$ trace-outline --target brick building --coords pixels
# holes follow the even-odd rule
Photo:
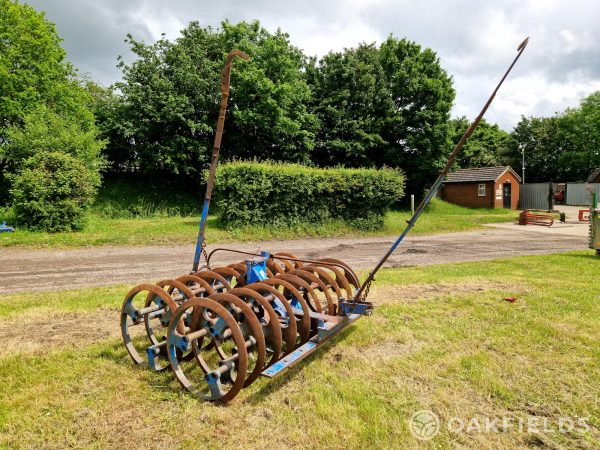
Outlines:
[[[463,169],[448,174],[443,186],[442,197],[445,201],[467,207],[488,208],[507,208],[518,209],[521,179],[511,167],[507,166],[498,167],[491,167]]]

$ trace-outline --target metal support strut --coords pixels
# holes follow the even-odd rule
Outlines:
[[[375,275],[402,241],[412,228],[425,208],[442,185],[449,170],[453,165],[458,154],[467,140],[476,128],[491,104],[496,94],[517,61],[523,52],[529,41],[529,36],[517,48],[518,53],[491,95],[479,114],[466,131],[455,147],[448,160],[445,166],[429,191],[420,204],[411,218],[408,222],[407,226],[402,233],[372,271],[359,289],[354,297],[355,301],[362,301],[366,300],[370,286],[373,280]]]
[[[209,174],[198,234],[192,272],[193,273],[197,272],[199,265],[201,254],[204,249],[204,237],[206,224],[214,182],[223,132],[230,88],[230,78],[233,59],[237,56],[245,60],[250,59],[247,54],[239,50],[234,49],[228,54],[225,65],[221,73],[221,99],[219,115],[217,125]]]

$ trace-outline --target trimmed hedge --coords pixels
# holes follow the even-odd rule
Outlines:
[[[250,224],[259,224],[285,226],[309,223],[318,223],[333,219],[341,219],[360,229],[375,229],[383,226],[384,214],[390,206],[404,195],[405,176],[401,171],[390,169],[356,169],[336,168],[324,169],[307,167],[295,164],[246,162],[232,162],[218,166],[214,190],[215,203],[219,217],[226,225],[234,227]]]

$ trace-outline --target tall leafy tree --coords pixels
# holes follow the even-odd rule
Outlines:
[[[145,172],[167,171],[184,174],[194,174],[200,171],[209,161],[220,96],[220,74],[226,54],[235,47],[251,55],[251,61],[237,63],[233,72],[226,131],[223,141],[223,154],[225,158],[239,157],[244,158],[253,157],[302,162],[309,162],[317,121],[306,109],[310,91],[301,72],[305,61],[301,51],[290,44],[288,35],[280,31],[271,34],[255,21],[251,23],[242,22],[236,25],[224,22],[221,29],[204,28],[194,21],[181,32],[181,37],[171,42],[164,37],[153,44],[145,44],[129,36],[128,41],[137,59],[130,65],[120,61],[124,82],[116,84],[122,95],[118,98],[114,113],[119,119],[102,128],[112,137],[109,152],[113,160],[126,161]],[[112,108],[114,104],[109,102],[104,105]]]
[[[565,179],[578,180],[585,180],[589,175],[593,168],[600,167],[600,91],[596,91],[582,100],[579,109],[568,110],[562,118],[564,134],[563,139],[573,142],[564,156],[561,162],[564,169],[569,169],[569,173],[564,175]]]
[[[478,126],[465,144],[456,161],[457,168],[465,168],[494,166],[507,164],[509,151],[511,143],[511,134],[503,130],[496,124],[490,124],[483,118]],[[456,145],[471,123],[465,116],[450,120],[450,133],[452,148]]]
[[[380,59],[388,84],[394,108],[386,118],[381,136],[388,143],[378,155],[378,163],[402,167],[407,175],[407,192],[420,193],[435,177],[443,165],[449,148],[449,126],[450,112],[455,96],[451,78],[441,66],[439,59],[434,51],[428,48],[424,49],[419,45],[406,39],[400,39],[390,36],[380,47]]]
[[[313,61],[306,73],[314,93],[313,108],[321,122],[315,157],[320,164],[342,164],[354,166],[390,166],[403,168],[407,175],[407,192],[420,193],[441,167],[449,145],[448,120],[454,96],[451,79],[441,67],[436,55],[431,49],[423,49],[413,42],[391,36],[378,47],[373,44],[362,44],[355,48],[328,54],[317,63]]]
[[[42,103],[50,103],[54,105],[64,103],[63,97],[69,86],[64,84],[66,79],[73,74],[72,67],[64,61],[65,53],[60,46],[60,39],[53,24],[46,20],[43,13],[38,12],[28,5],[19,3],[13,0],[0,0],[0,133],[4,132],[8,126],[21,123],[24,116]]]
[[[224,21],[220,36],[224,53],[234,47],[242,50],[251,56],[251,60],[239,65],[232,73],[233,94],[232,99],[232,121],[224,138],[225,156],[232,157],[269,159],[294,162],[310,163],[318,122],[316,116],[308,110],[308,104],[311,98],[311,92],[303,74],[306,64],[306,58],[301,50],[291,45],[289,41],[289,35],[278,29],[274,34],[261,27],[257,20],[250,23],[242,22],[236,25]]]
[[[560,152],[557,139],[560,122],[558,117],[541,118],[531,117],[523,117],[512,132],[513,141],[512,152],[510,153],[512,165],[521,163],[521,151],[524,151],[526,156],[526,181],[532,182],[550,181],[559,177],[559,158]]]
[[[580,107],[568,109],[551,117],[523,117],[512,132],[512,142],[509,155],[515,164],[520,164],[521,156],[521,150],[524,150],[526,163],[526,181],[534,182],[555,181],[582,181],[586,179],[594,168],[600,166],[600,107],[600,91],[589,95],[581,101]]]
[[[384,119],[392,109],[391,94],[379,58],[379,50],[375,44],[362,43],[356,48],[346,49],[342,52],[332,52],[323,57],[318,63],[313,59],[307,71],[307,78],[312,89],[314,97],[311,106],[321,122],[313,158],[319,165],[332,165],[341,164],[352,167],[373,165],[375,158],[374,152],[387,143],[381,136]]]
[[[98,155],[104,143],[97,140],[97,131],[91,109],[91,97],[80,85],[74,69],[65,59],[66,55],[60,44],[61,40],[56,31],[54,24],[45,19],[44,13],[35,11],[31,6],[13,0],[0,0],[0,204],[7,201],[8,184],[6,175],[16,172],[26,159],[41,151],[56,151],[70,153],[83,160],[91,170],[97,171],[102,163]]]

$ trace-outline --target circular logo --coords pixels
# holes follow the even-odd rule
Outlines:
[[[413,414],[409,421],[409,428],[414,437],[420,440],[428,440],[437,435],[440,429],[440,421],[437,415],[431,411],[427,410],[421,410]]]

